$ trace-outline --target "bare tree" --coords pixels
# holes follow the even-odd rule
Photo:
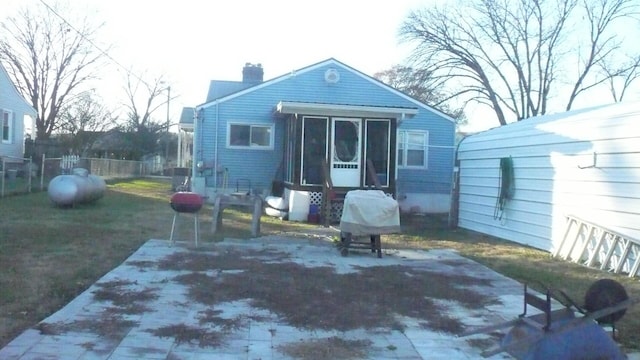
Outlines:
[[[464,124],[467,120],[464,114],[463,108],[457,108],[449,104],[450,97],[444,93],[443,84],[438,83],[437,80],[429,70],[425,69],[415,69],[409,66],[395,65],[390,69],[375,73],[374,77],[390,86],[399,90],[410,96],[443,112],[455,119],[457,124]]]
[[[611,75],[596,69],[609,60],[613,63],[624,47],[622,36],[616,37],[616,28],[625,20],[632,20],[639,6],[636,0],[460,0],[453,4],[447,3],[446,8],[435,6],[411,13],[400,29],[402,40],[418,43],[410,58],[417,66],[429,70],[438,81],[445,81],[454,88],[453,95],[468,101],[476,101],[489,106],[494,110],[500,124],[505,125],[511,117],[518,120],[546,113],[552,100],[564,103],[563,108],[570,110],[577,96],[604,83],[613,76],[629,76],[629,84],[638,76],[628,67],[608,66],[616,71]],[[632,36],[627,40],[635,41]]]
[[[130,137],[131,146],[134,148],[134,157],[139,158],[146,154],[160,151],[162,147],[167,148],[169,139],[167,118],[160,120],[161,117],[155,115],[160,110],[167,106],[171,99],[170,88],[161,77],[149,82],[135,75],[133,71],[128,71],[126,78],[126,85],[125,90],[128,103],[124,104],[127,110],[125,128]]]
[[[99,27],[92,26],[85,18],[72,24],[65,19],[71,14],[59,6],[50,7],[44,3],[37,3],[33,8],[23,7],[17,14],[0,23],[0,58],[19,90],[37,111],[36,126],[36,138],[47,139],[58,127],[59,113],[74,94],[79,92],[81,86],[94,77],[97,63],[104,55],[94,47],[92,39]]]
[[[617,102],[621,102],[625,96],[633,81],[640,77],[640,54],[634,59],[630,59],[624,63],[615,67],[606,62],[599,64],[601,70],[606,76],[610,92],[614,101]]]
[[[68,138],[67,146],[71,152],[79,155],[86,156],[94,144],[110,130],[116,127],[116,118],[111,110],[101,103],[90,93],[86,92],[75,98],[73,102],[60,111],[59,124],[60,129],[64,136]]]

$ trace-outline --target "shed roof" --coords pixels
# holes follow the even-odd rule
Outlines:
[[[487,148],[495,147],[495,141],[506,141],[513,142],[515,146],[521,146],[525,144],[529,144],[534,141],[533,136],[544,134],[553,134],[573,139],[586,140],[597,138],[599,129],[607,125],[602,121],[584,126],[585,122],[592,122],[597,119],[608,119],[610,123],[622,118],[636,115],[640,116],[640,102],[625,102],[597,106],[534,117],[494,128],[470,135],[461,140],[460,145],[461,150],[472,144],[485,143]],[[523,143],[519,139],[525,139]],[[474,148],[482,146],[474,145]]]

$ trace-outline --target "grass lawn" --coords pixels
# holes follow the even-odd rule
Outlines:
[[[169,239],[173,212],[168,204],[171,193],[169,181],[142,179],[109,182],[106,195],[97,202],[66,209],[54,208],[45,192],[0,198],[0,348],[20,333],[59,309],[107,272],[117,266],[148,239]],[[640,297],[640,285],[637,280],[593,270],[551,258],[548,253],[468,231],[446,229],[446,219],[433,216],[408,216],[402,218],[403,234],[383,236],[383,247],[396,247],[425,249],[440,248],[454,248],[462,254],[521,282],[538,282],[564,291],[580,304],[590,283],[599,278],[613,278],[622,283],[632,298]],[[223,237],[250,238],[250,214],[229,209],[224,212],[225,225],[222,232],[213,237],[209,231],[211,224],[210,207],[200,212],[201,242],[220,241]],[[640,307],[630,308],[618,324],[620,339],[626,348],[640,348]],[[261,234],[273,234],[306,230],[309,225],[262,217]],[[186,219],[182,215],[175,236],[184,240],[193,239],[193,222]]]

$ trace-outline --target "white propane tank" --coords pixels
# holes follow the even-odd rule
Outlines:
[[[48,192],[50,200],[57,206],[68,206],[80,203],[85,203],[94,201],[102,197],[106,189],[106,182],[98,176],[89,174],[88,170],[81,168],[75,168],[72,175],[61,175],[57,176],[51,180],[48,186]]]

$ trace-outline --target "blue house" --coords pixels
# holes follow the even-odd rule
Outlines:
[[[326,180],[330,179],[335,193],[372,186],[376,177],[383,190],[397,198],[403,211],[422,212],[447,212],[449,208],[454,158],[455,124],[452,118],[361,72],[334,59],[329,59],[263,82],[264,71],[260,64],[245,64],[242,81],[211,81],[206,102],[195,107],[192,121],[182,118],[185,126],[193,127],[193,190],[212,199],[218,194],[247,190],[264,196],[272,194],[282,197],[288,205],[289,219],[305,220],[310,206],[326,204]]]

